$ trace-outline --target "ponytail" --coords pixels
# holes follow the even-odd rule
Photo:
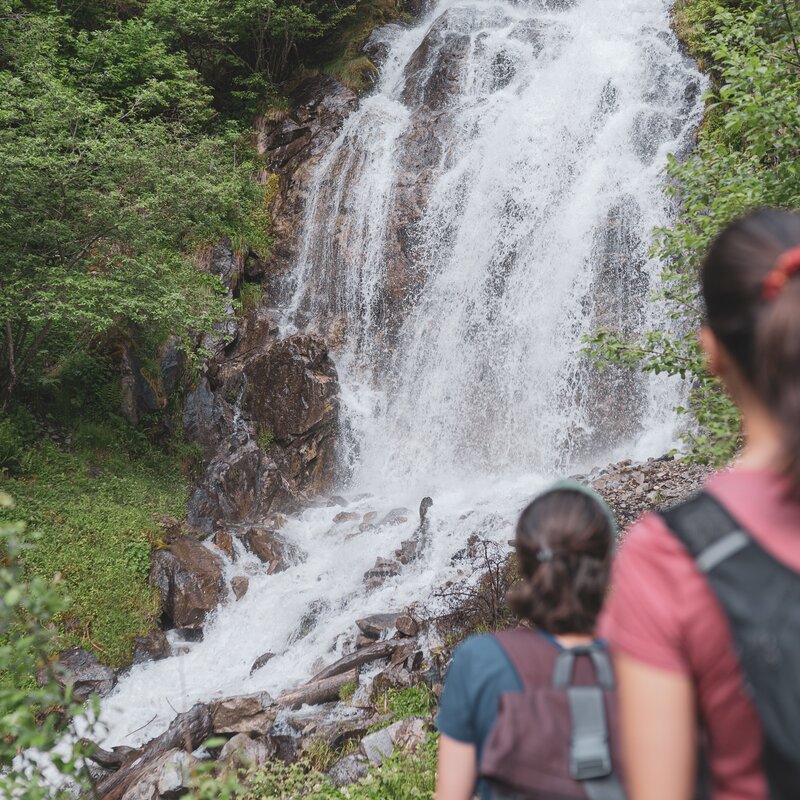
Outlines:
[[[555,634],[575,633],[592,634],[606,594],[616,525],[610,512],[601,499],[590,495],[584,486],[552,489],[533,501],[521,514],[516,531],[516,545],[522,582],[509,593],[508,602],[513,611],[539,628]]]
[[[800,215],[771,209],[760,209],[729,225],[719,236],[710,249],[702,270],[702,292],[707,314],[707,324],[720,341],[779,426],[786,444],[783,467],[791,483],[791,494],[800,500],[800,248]]]

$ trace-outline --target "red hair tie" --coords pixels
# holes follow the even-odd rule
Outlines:
[[[790,278],[800,271],[800,245],[782,253],[778,258],[773,269],[762,281],[762,297],[764,301],[770,302],[776,298]]]

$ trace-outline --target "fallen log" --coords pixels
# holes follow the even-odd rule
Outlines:
[[[385,640],[369,645],[341,658],[321,671],[310,680],[309,684],[325,679],[330,678],[368,663],[392,655],[400,643],[396,640]]]
[[[105,769],[114,770],[118,769],[127,762],[133,761],[141,755],[141,750],[129,747],[122,746],[114,747],[110,751],[104,749],[87,739],[82,739],[81,744],[87,748],[87,758]]]
[[[277,699],[278,703],[293,709],[300,708],[303,704],[313,705],[338,700],[340,690],[349,683],[358,683],[358,668],[302,686],[296,689],[284,692]]]
[[[168,751],[176,748],[190,752],[194,750],[210,736],[212,727],[209,707],[203,704],[197,704],[188,711],[178,715],[165,732],[142,747],[140,756],[134,761],[123,763],[115,773],[98,783],[96,790],[99,800],[120,800],[130,786],[145,775],[152,762]]]

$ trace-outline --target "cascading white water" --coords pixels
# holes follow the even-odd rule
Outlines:
[[[319,164],[309,196],[299,256],[283,309],[287,332],[312,319],[344,319],[345,343],[335,357],[342,387],[343,449],[349,453],[348,511],[383,513],[433,495],[430,536],[423,557],[370,593],[364,586],[363,573],[416,530],[415,511],[405,523],[360,530],[358,520],[334,524],[337,508],[313,508],[290,520],[282,532],[305,556],[281,575],[252,574],[246,597],[220,607],[204,638],[181,656],[134,667],[102,705],[108,745],[135,745],[162,730],[174,715],[201,699],[265,690],[275,693],[308,678],[321,662],[331,662],[352,637],[354,618],[404,607],[459,573],[453,555],[472,533],[503,542],[520,507],[552,475],[609,461],[618,451],[634,457],[659,454],[671,443],[675,386],[621,375],[597,376],[580,356],[582,337],[600,323],[636,330],[657,310],[646,302],[658,271],[647,255],[652,228],[669,222],[670,210],[661,188],[667,153],[685,150],[699,119],[701,79],[670,31],[667,0],[442,0],[418,24],[395,30],[377,88],[346,121],[337,140]],[[248,676],[253,660],[267,650],[277,654],[268,666]]]

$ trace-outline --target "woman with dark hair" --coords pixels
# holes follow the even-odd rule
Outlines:
[[[606,594],[616,531],[613,515],[598,495],[580,484],[564,481],[538,497],[521,514],[516,531],[516,549],[522,581],[509,595],[510,608],[531,626],[494,635],[483,634],[470,637],[457,648],[446,677],[437,721],[440,737],[436,800],[468,800],[477,792],[481,800],[498,797],[587,797],[569,773],[570,734],[565,687],[553,689],[554,670],[560,656],[581,653],[603,660],[605,656],[594,638],[595,625]],[[574,682],[585,685],[593,682],[591,658],[575,658]],[[541,762],[525,753],[546,752]],[[503,795],[502,785],[514,787],[512,792]],[[553,762],[558,760],[564,771],[562,776]],[[565,788],[568,794],[553,791]]]
[[[742,413],[744,448],[732,469],[712,476],[698,496],[663,513],[646,515],[629,533],[615,567],[612,594],[601,628],[616,656],[627,782],[632,800],[689,800],[697,791],[716,800],[754,800],[800,796],[797,772],[798,738],[781,751],[781,736],[799,723],[791,682],[797,680],[798,579],[800,568],[800,248],[800,215],[761,209],[729,225],[714,242],[703,265],[701,280],[707,318],[699,334],[710,371],[718,376]]]

